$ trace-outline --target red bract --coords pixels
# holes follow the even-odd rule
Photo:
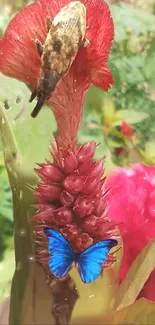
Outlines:
[[[28,84],[33,87],[36,87],[40,66],[40,58],[36,48],[35,39],[39,39],[43,44],[47,35],[46,22],[46,17],[49,16],[54,19],[59,10],[72,1],[64,0],[55,1],[51,0],[41,0],[26,7],[13,18],[9,24],[3,38],[0,42],[0,71],[9,76],[15,78]],[[87,23],[86,38],[91,42],[87,47],[80,50],[73,67],[72,72],[73,76],[72,80],[84,78],[86,83],[85,86],[92,83],[108,91],[109,86],[114,82],[111,74],[108,69],[107,65],[108,57],[114,33],[112,17],[111,18],[108,6],[103,0],[82,0],[83,4],[86,6],[87,12]],[[68,83],[68,79],[66,76],[66,80]]]
[[[137,164],[131,168],[119,168],[114,175],[109,178],[106,186],[112,188],[109,192],[109,207],[108,216],[115,222],[119,224],[120,223],[119,227],[123,241],[124,253],[123,260],[121,265],[119,277],[121,282],[124,279],[132,263],[136,257],[150,240],[155,236],[155,166],[149,167],[141,164]],[[148,299],[155,301],[155,292],[154,288],[155,282],[155,270],[154,270],[145,285],[140,295]]]
[[[63,160],[60,152],[55,145],[51,150],[54,159],[54,163],[48,162],[44,164],[41,164],[39,169],[36,169],[36,172],[43,181],[38,185],[34,193],[34,195],[39,204],[37,205],[38,213],[31,218],[37,222],[36,229],[36,233],[41,245],[45,248],[36,253],[39,261],[46,265],[48,261],[47,240],[43,230],[45,225],[53,228],[61,232],[71,245],[76,252],[81,252],[92,244],[100,240],[110,238],[114,236],[115,227],[115,223],[109,221],[107,217],[107,207],[104,186],[104,181],[101,177],[104,171],[103,164],[101,161],[95,162],[93,158],[95,152],[96,146],[95,142],[90,142],[80,147],[74,153],[70,150],[63,151]],[[106,266],[112,263],[114,260],[113,253],[109,254],[106,262]],[[90,163],[87,168],[83,168],[88,158]],[[90,192],[90,184],[88,180],[92,179],[93,185]]]
[[[85,36],[90,42],[87,47],[81,48],[67,75],[61,80],[49,102],[57,109],[54,111],[57,122],[60,136],[63,141],[63,146],[75,148],[75,146],[78,129],[82,114],[82,110],[85,91],[91,83],[103,89],[108,90],[113,83],[113,79],[107,65],[108,57],[112,42],[114,33],[114,28],[108,5],[102,0],[81,0],[86,7],[87,13],[87,27]],[[2,40],[0,40],[0,71],[6,75],[17,79],[27,84],[33,88],[36,87],[40,69],[40,57],[36,48],[35,39],[39,39],[43,44],[47,35],[46,20],[47,16],[55,17],[62,7],[71,2],[68,0],[40,0],[26,7],[13,18],[9,24]]]

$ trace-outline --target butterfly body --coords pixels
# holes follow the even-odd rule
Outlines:
[[[89,283],[95,280],[100,274],[102,270],[102,266],[104,263],[111,248],[117,245],[117,240],[111,239],[103,240],[92,245],[85,250],[81,253],[75,253],[70,245],[66,239],[57,231],[53,229],[49,228],[45,228],[45,233],[48,239],[48,250],[50,255],[49,262],[49,268],[53,274],[57,278],[62,278],[70,271],[71,267],[75,264],[77,268],[81,278],[84,283]]]

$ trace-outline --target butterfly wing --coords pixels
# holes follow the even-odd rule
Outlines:
[[[81,253],[77,259],[79,272],[82,280],[85,283],[89,283],[93,281],[100,275],[102,268],[102,264],[104,263],[111,248],[117,245],[117,241],[112,239],[107,239],[109,240],[104,240],[96,243],[91,246]]]
[[[70,268],[75,258],[75,255],[71,247],[68,242],[63,236],[62,234],[55,230],[50,228],[45,228],[45,233],[48,239],[48,250],[50,255],[49,262],[49,267],[55,277],[60,278],[61,278],[66,275]]]

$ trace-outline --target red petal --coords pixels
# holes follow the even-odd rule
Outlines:
[[[34,3],[29,6],[25,8],[11,20],[5,33],[4,38],[0,42],[0,68],[1,72],[9,76],[29,84],[35,87],[38,76],[40,65],[40,58],[36,50],[36,44],[32,41],[38,37],[42,42],[45,38],[46,33],[46,29],[45,25],[42,20],[42,9],[39,3]]]
[[[30,85],[35,88],[37,82],[40,66],[40,58],[37,52],[36,45],[33,40],[37,38],[44,43],[45,38],[47,34],[46,25],[46,17],[49,16],[54,17],[60,10],[63,7],[71,1],[65,0],[54,1],[52,0],[41,0],[26,7],[13,18],[10,23],[2,40],[0,40],[0,71],[8,76],[13,77]],[[74,79],[80,78],[80,85],[81,87],[82,77],[87,81],[85,86],[85,90],[94,79],[94,85],[98,85],[104,89],[107,90],[112,83],[112,78],[105,65],[107,61],[113,38],[114,32],[113,24],[108,5],[102,0],[83,0],[82,2],[87,6],[87,26],[86,37],[91,42],[88,46],[82,49],[80,49],[74,64],[73,65]],[[95,78],[91,71],[93,68],[95,72]],[[96,72],[101,70],[101,74]],[[79,85],[79,80],[77,80],[77,85]],[[76,85],[72,85],[74,89]],[[104,80],[103,83],[100,78]]]
[[[113,77],[107,65],[105,65],[101,68],[103,69],[95,69],[95,68],[91,70],[92,82],[94,85],[100,88],[106,90],[104,91],[108,91],[109,89],[114,83]]]
[[[100,60],[100,64],[102,64],[108,61],[108,58],[114,36],[114,26],[109,7],[107,3],[102,0],[83,0],[82,2],[86,5],[87,9],[87,26],[86,37],[90,41],[90,45],[92,45],[86,48],[88,51],[89,55],[88,59],[93,61],[92,62]]]
[[[127,136],[131,134],[132,134],[133,130],[133,129],[129,124],[124,121],[123,120],[121,127],[121,133],[126,136]]]
[[[9,24],[2,40],[0,40],[0,71],[6,75],[13,77],[30,85],[35,87],[38,78],[40,66],[40,58],[36,48],[36,45],[33,40],[38,39],[43,43],[44,43],[47,34],[46,23],[46,17],[49,16],[54,17],[59,11],[62,7],[66,5],[69,1],[63,0],[57,2],[50,0],[46,1],[40,1],[33,3],[26,7],[22,10],[16,15],[14,17]]]

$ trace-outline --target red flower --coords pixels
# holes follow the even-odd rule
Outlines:
[[[131,126],[124,121],[123,120],[121,127],[121,133],[125,136],[130,136],[132,134],[133,130]]]
[[[82,114],[83,102],[86,88],[87,89],[91,83],[106,90],[113,84],[113,79],[107,65],[108,57],[112,42],[114,33],[114,28],[108,5],[102,0],[84,0],[81,2],[86,6],[87,16],[87,27],[85,36],[90,42],[87,47],[81,48],[68,73],[61,81],[51,97],[50,102],[56,109],[54,113],[57,121],[59,133],[64,146],[68,147],[68,145],[74,148],[75,146],[78,129]],[[34,42],[35,39],[39,39],[43,44],[47,35],[46,20],[47,16],[54,18],[61,8],[71,2],[68,0],[40,0],[26,7],[13,18],[9,24],[2,40],[0,40],[0,72],[24,82],[33,88],[36,87],[39,74],[41,61]]]
[[[111,222],[107,217],[107,213],[106,194],[104,188],[104,184],[105,180],[102,176],[104,170],[102,161],[94,161],[93,158],[95,152],[96,146],[95,142],[90,142],[77,149],[75,154],[72,150],[63,151],[63,160],[62,157],[62,152],[57,150],[57,147],[52,147],[51,152],[54,158],[54,163],[48,162],[40,165],[36,172],[43,181],[37,185],[34,195],[39,204],[37,204],[38,212],[31,218],[38,223],[35,227],[36,233],[42,247],[37,252],[37,259],[46,266],[48,262],[47,240],[43,230],[45,226],[51,227],[57,230],[63,234],[76,252],[81,252],[92,244],[100,240],[114,237],[115,223]],[[114,257],[111,252],[106,259],[106,266],[110,264],[114,261]]]
[[[57,1],[49,0],[41,0],[27,6],[12,19],[8,26],[3,39],[0,42],[0,71],[9,76],[15,78],[28,84],[33,87],[35,87],[37,82],[40,66],[40,58],[36,49],[36,45],[33,40],[38,39],[43,43],[44,43],[47,34],[46,23],[46,17],[49,16],[53,19],[62,8],[72,1],[65,0]],[[108,69],[107,65],[108,57],[112,42],[114,33],[113,23],[108,6],[103,0],[82,0],[83,4],[86,6],[87,14],[87,28],[85,37],[91,42],[86,48],[80,49],[79,53],[74,64],[72,71],[75,79],[79,77],[81,80],[81,76],[90,84],[92,83],[108,91],[109,86],[114,82],[111,74]]]
[[[109,207],[108,216],[115,222],[119,224],[120,222],[119,228],[123,239],[124,255],[119,274],[120,282],[124,279],[132,263],[136,257],[150,240],[155,236],[155,166],[149,167],[137,163],[133,168],[118,168],[115,174],[108,179],[106,187],[111,189],[109,192]],[[140,295],[148,299],[155,301],[155,292],[154,288],[155,282],[155,270],[154,270],[145,285]]]

